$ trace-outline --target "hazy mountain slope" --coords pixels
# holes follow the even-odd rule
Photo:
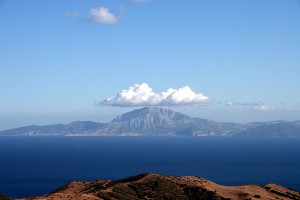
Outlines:
[[[210,120],[198,118],[193,118],[183,114],[166,109],[153,107],[144,108],[132,111],[119,116],[106,125],[104,129],[98,131],[102,133],[123,134],[130,134],[153,135],[185,135],[189,136],[198,135],[225,135],[232,134],[238,131],[245,130],[245,125],[242,125],[234,123],[222,123]]]
[[[89,121],[85,121],[79,122],[81,121],[77,121],[67,125],[61,124],[50,125],[44,126],[35,126],[35,125],[24,127],[9,130],[3,131],[0,132],[0,135],[5,136],[34,136],[38,135],[43,136],[52,136],[56,135],[57,136],[61,136],[69,134],[78,133],[84,134],[93,132],[97,129],[103,126],[103,124]]]
[[[100,123],[98,123],[90,121],[76,121],[69,124],[64,127],[64,131],[69,133],[70,132],[74,132],[78,133],[83,132],[93,132],[98,129],[103,127],[106,124]]]
[[[56,125],[38,126],[33,125],[19,128],[2,131],[1,130],[0,135],[9,136],[25,136],[44,135],[59,135],[63,130],[66,125],[60,124],[54,124]]]
[[[117,134],[121,133],[126,134],[161,135],[174,135],[183,131],[188,130],[193,122],[197,121],[197,119],[189,117],[183,114],[166,109],[159,108],[153,107],[148,107],[136,110],[126,113],[117,117],[105,126],[106,129],[102,131]]]
[[[280,199],[284,200],[291,199],[300,199],[300,193],[275,184],[269,184],[265,186],[252,185],[238,186],[223,186],[212,182],[205,179],[191,176],[179,177],[154,174],[139,174],[141,175],[134,176],[119,180],[112,181],[104,180],[89,182],[84,182],[74,181],[60,188],[45,196],[28,198],[34,200],[56,200],[60,199],[64,200],[75,199],[79,199],[86,200],[91,199],[95,200],[102,199],[106,200],[111,199],[125,200],[152,199],[168,199],[187,200],[191,199],[204,200],[222,200],[229,199],[233,200],[248,199],[258,199],[271,200]]]
[[[69,136],[73,135],[82,136],[106,136],[141,135],[146,135],[150,136],[161,135],[165,136],[170,135],[199,136],[230,136],[234,135],[243,136],[300,136],[300,121],[288,122],[284,121],[264,122],[257,122],[244,124],[219,122],[211,120],[190,117],[181,113],[172,111],[168,109],[153,107],[147,107],[145,108],[139,109],[119,115],[109,123],[99,123],[88,121],[76,121],[67,125],[60,124],[44,126],[30,126],[13,129],[0,132],[0,135],[5,136],[22,136],[45,135]]]
[[[285,136],[291,137],[300,136],[300,125],[296,123],[292,122],[278,121],[280,122],[272,123],[267,123],[256,127],[250,128],[246,130],[236,134],[236,136],[247,136],[266,137],[270,137],[274,136],[279,137],[287,137]]]

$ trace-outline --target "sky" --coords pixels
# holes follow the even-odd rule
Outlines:
[[[143,0],[0,0],[0,130],[35,124],[40,125],[59,123],[70,123],[77,120],[90,120],[98,122],[108,122],[117,115],[146,106],[161,106],[192,116],[221,121],[241,122],[283,120],[300,120],[300,0],[175,0],[171,1]]]

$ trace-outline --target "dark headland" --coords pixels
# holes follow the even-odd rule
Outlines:
[[[240,200],[253,199],[272,200],[279,199],[284,200],[291,199],[300,200],[300,193],[296,191],[274,184],[268,184],[264,186],[255,185],[233,186],[225,186],[217,184],[205,179],[192,176],[184,176],[180,177],[154,174],[141,174],[134,176],[114,181],[106,180],[101,180],[89,182],[73,181],[58,189],[46,195],[38,197],[27,198],[27,200],[56,200],[60,199],[65,200],[75,199],[80,200],[107,200],[111,199],[120,200],[158,199],[169,200],[197,200]]]

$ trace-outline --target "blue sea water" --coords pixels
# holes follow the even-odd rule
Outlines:
[[[300,191],[300,138],[246,138],[224,137],[0,137],[0,192],[15,198],[26,197],[45,194],[70,181],[75,180],[89,181],[99,179],[117,179],[145,172],[175,175],[192,175],[206,178],[220,184],[229,185],[239,185],[252,183],[257,184],[266,184],[272,182]]]

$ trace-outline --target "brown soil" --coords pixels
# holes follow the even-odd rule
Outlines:
[[[254,200],[258,199],[265,200],[286,200],[291,199],[300,200],[300,193],[296,191],[274,184],[270,184],[263,186],[254,185],[234,186],[225,186],[217,184],[205,179],[191,176],[179,177],[154,174],[142,174],[140,175],[134,176],[114,181],[102,180],[98,181],[86,182],[74,181],[44,196],[27,198],[33,200],[56,200],[60,199],[65,200],[97,200],[101,199],[105,200],[112,199],[120,200],[149,199],[162,199],[166,200],[170,199],[186,200],[190,199],[209,200],[223,200],[227,199],[238,200]]]

